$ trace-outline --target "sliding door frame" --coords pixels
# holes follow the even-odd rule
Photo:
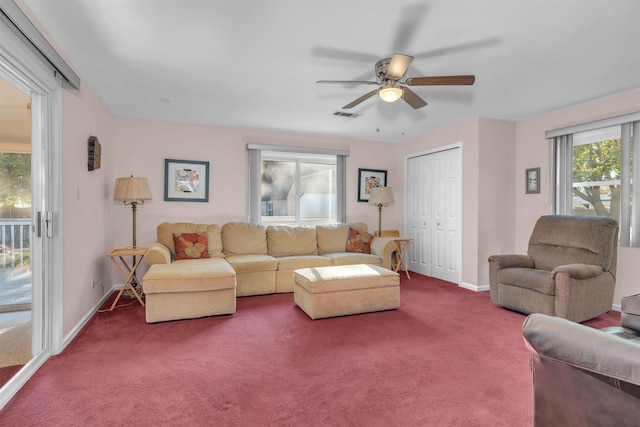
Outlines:
[[[32,254],[34,263],[38,265],[39,273],[34,272],[32,290],[33,294],[32,313],[34,354],[30,361],[0,389],[0,409],[6,404],[49,357],[60,352],[63,344],[62,329],[62,238],[61,234],[62,218],[62,196],[61,192],[62,150],[61,125],[62,115],[62,85],[60,77],[52,72],[34,53],[24,48],[24,42],[4,23],[0,21],[0,72],[4,78],[25,92],[30,93],[32,105],[32,163],[33,167],[32,202],[32,237],[40,240],[37,253]],[[51,221],[45,221],[49,212]],[[36,211],[41,213],[39,222]],[[42,237],[37,237],[40,229]]]

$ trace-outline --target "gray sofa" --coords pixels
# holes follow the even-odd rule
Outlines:
[[[523,325],[523,336],[532,353],[532,362],[534,405],[534,426],[562,426],[638,426],[640,421],[640,295],[622,298],[621,326],[604,328],[599,330],[559,318],[536,313],[528,316]]]
[[[596,317],[612,308],[614,294],[617,254],[618,224],[615,219],[607,217],[548,215],[539,218],[531,234],[526,255],[511,254],[507,255],[494,255],[489,258],[490,297],[493,303],[524,313],[541,313],[580,322]]]

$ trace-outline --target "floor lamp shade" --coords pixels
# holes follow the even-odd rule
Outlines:
[[[142,204],[147,200],[151,200],[152,198],[150,187],[146,178],[129,176],[131,177],[117,178],[115,183],[113,199],[115,201],[123,201],[126,205],[134,202]]]
[[[378,235],[381,236],[381,219],[382,207],[392,203],[394,203],[394,199],[392,189],[391,187],[377,187],[373,188],[370,194],[369,203],[378,206],[379,214]]]
[[[152,199],[151,191],[148,182],[146,178],[137,177],[129,176],[131,177],[117,178],[114,187],[113,201],[121,201],[126,205],[131,205],[133,217],[132,244],[135,248],[136,244],[136,213],[138,204],[144,204],[145,201]]]

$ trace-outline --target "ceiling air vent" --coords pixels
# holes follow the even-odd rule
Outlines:
[[[361,114],[352,113],[340,111],[335,111],[333,114],[334,116],[348,118],[357,118],[361,116]]]

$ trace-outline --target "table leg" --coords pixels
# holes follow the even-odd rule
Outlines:
[[[397,253],[396,254],[396,262],[394,270],[396,273],[402,265],[408,279],[411,279],[405,261],[405,256],[408,245],[409,242],[396,242]]]
[[[118,257],[124,266],[128,273],[126,273],[114,257],[111,259],[116,268],[124,280],[123,287],[118,293],[110,309],[111,312],[115,307],[120,298],[125,291],[129,287],[139,302],[144,307],[145,305],[140,296],[133,286],[131,284],[131,278],[135,277],[135,273],[143,257],[139,258],[131,269],[126,262],[122,257]]]

